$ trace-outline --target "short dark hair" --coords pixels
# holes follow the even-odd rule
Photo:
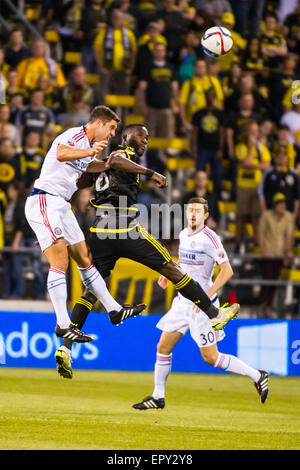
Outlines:
[[[273,18],[277,21],[278,21],[278,17],[277,16],[274,12],[270,11],[267,11],[264,16],[264,21],[267,17],[271,17]]]
[[[122,132],[122,137],[127,134],[127,132],[131,129],[139,128],[143,128],[147,129],[145,125],[141,123],[131,123],[133,124],[129,124],[125,126]]]
[[[205,213],[209,212],[208,206],[208,202],[205,198],[199,197],[193,197],[188,200],[187,205],[192,204],[196,204],[194,203],[201,204],[204,206],[204,213],[207,214]]]
[[[103,105],[100,105],[93,108],[90,114],[89,121],[89,122],[93,122],[99,119],[105,123],[110,122],[108,121],[115,120],[118,124],[120,121],[120,119],[116,113],[111,109]]]
[[[24,36],[24,32],[22,28],[17,26],[15,27],[9,32],[9,36],[10,36],[14,33],[17,32],[21,32]]]

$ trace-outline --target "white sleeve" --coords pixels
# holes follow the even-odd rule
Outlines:
[[[225,262],[229,261],[227,254],[219,238],[215,233],[214,235],[214,240],[212,240],[208,238],[205,244],[205,248],[204,249],[205,253],[213,258],[215,262],[219,265]]]

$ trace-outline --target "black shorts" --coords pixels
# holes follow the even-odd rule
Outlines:
[[[93,258],[93,262],[103,278],[109,276],[119,258],[124,257],[138,262],[154,270],[158,270],[164,265],[172,259],[168,251],[143,228],[139,224],[133,229],[135,232],[133,237],[124,237],[124,234],[114,233],[115,239],[107,238],[101,239],[91,227],[89,243]]]

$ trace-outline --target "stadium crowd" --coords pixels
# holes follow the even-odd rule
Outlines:
[[[218,231],[220,224],[220,201],[236,203],[232,253],[260,253],[262,279],[278,279],[282,268],[291,266],[296,245],[294,234],[299,225],[300,129],[300,53],[300,1],[260,0],[73,0],[66,2],[60,0],[24,1],[25,24],[7,1],[1,2],[0,20],[0,183],[2,267],[3,271],[2,298],[23,298],[28,295],[20,269],[26,253],[34,278],[33,296],[44,300],[46,292],[39,249],[34,250],[35,238],[25,221],[23,208],[25,199],[39,173],[45,155],[54,137],[68,127],[84,125],[93,106],[106,103],[107,95],[132,95],[134,104],[122,109],[122,120],[137,119],[146,125],[152,138],[171,139],[188,139],[188,150],[181,151],[170,148],[149,149],[146,156],[147,166],[166,173],[168,158],[193,161],[192,169],[182,178],[182,171],[172,171],[172,177],[181,179],[180,191],[172,193],[172,199],[183,204],[193,195],[206,196],[210,206],[209,226]],[[200,42],[204,31],[212,25],[222,25],[231,31],[234,45],[230,53],[219,59],[211,59],[203,53]],[[88,205],[90,190],[84,190],[77,194],[73,202],[75,212],[86,232],[93,215]],[[275,287],[263,286],[259,301],[265,314],[271,314]],[[160,196],[144,180],[141,201],[155,202]],[[32,248],[27,254],[23,247]]]

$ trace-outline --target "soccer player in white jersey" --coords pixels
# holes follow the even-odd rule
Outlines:
[[[247,376],[251,378],[259,394],[261,403],[266,401],[268,393],[268,372],[253,368],[234,356],[219,352],[216,343],[224,338],[224,330],[214,330],[207,316],[195,305],[179,294],[173,301],[171,308],[160,320],[157,326],[162,332],[157,348],[157,354],[154,375],[155,386],[152,394],[139,403],[134,404],[133,408],[141,410],[165,408],[165,391],[167,379],[171,369],[172,349],[189,329],[192,337],[199,347],[202,358],[207,363],[215,367],[234,373]],[[198,281],[216,306],[220,305],[217,293],[233,275],[232,269],[225,250],[218,236],[204,224],[209,214],[207,202],[204,198],[191,198],[187,206],[187,215],[188,227],[181,232],[179,238],[179,262],[183,269],[194,279]],[[165,289],[168,283],[167,279],[161,275],[158,282],[161,287]],[[212,279],[216,262],[219,266],[220,270],[214,281]]]
[[[103,279],[92,263],[92,259],[86,244],[83,233],[74,215],[69,201],[77,189],[77,181],[84,172],[101,172],[109,166],[97,157],[107,145],[110,138],[114,136],[120,118],[111,109],[104,106],[97,106],[92,110],[88,123],[84,126],[69,129],[55,138],[45,158],[39,178],[35,182],[32,190],[26,201],[25,214],[29,224],[36,234],[41,249],[44,253],[50,265],[47,282],[48,291],[57,317],[57,324],[55,330],[57,336],[69,339],[73,342],[85,342],[92,341],[92,337],[83,333],[71,323],[67,309],[67,295],[66,272],[70,255],[76,261],[83,284],[99,299],[109,314],[111,321],[116,317],[122,316],[129,307],[122,307],[110,294]],[[130,307],[129,313],[123,317],[135,316],[144,309],[145,305]]]

